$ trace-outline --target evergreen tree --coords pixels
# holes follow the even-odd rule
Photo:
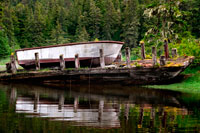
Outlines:
[[[42,6],[41,3],[37,2],[35,4],[35,8],[34,12],[31,13],[28,22],[29,20],[29,25],[28,30],[29,34],[28,41],[30,42],[30,46],[29,47],[37,46],[41,46],[43,45],[45,41],[43,35],[44,28],[45,24],[44,21],[45,23],[44,18],[46,17],[41,14],[43,14],[41,8],[42,10]]]
[[[96,6],[94,1],[92,0],[90,0],[90,6],[88,20],[89,29],[88,31],[93,40],[96,38],[100,38],[100,28],[102,17],[100,9],[97,7]]]
[[[137,13],[138,13],[138,1],[136,0],[127,0],[129,1],[125,1],[125,8],[123,16],[124,17],[123,20],[124,18],[123,26],[123,30],[122,37],[123,37],[125,42],[127,46],[134,47],[136,47],[137,46],[138,32],[139,21]]]
[[[14,49],[15,47],[16,42],[14,33],[14,29],[13,20],[15,16],[13,14],[14,11],[10,8],[8,7],[10,6],[6,6],[4,9],[3,18],[2,20],[4,27],[5,32],[8,38],[8,43],[11,48]]]
[[[8,44],[8,39],[6,35],[4,34],[3,29],[0,29],[0,58],[3,58],[10,54],[10,46]]]
[[[52,34],[52,38],[55,38],[55,43],[58,44],[60,43],[60,38],[62,33],[63,33],[61,25],[57,19],[57,23],[56,21],[57,24],[55,29],[53,29]]]
[[[116,31],[117,33],[120,22],[120,15],[116,10],[114,7],[113,2],[112,4],[112,0],[106,0],[105,4],[106,10],[106,11],[103,18],[103,34],[104,32],[103,37],[103,39],[110,40],[112,40],[113,37]]]

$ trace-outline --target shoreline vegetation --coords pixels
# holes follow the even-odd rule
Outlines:
[[[145,87],[157,89],[161,89],[170,90],[179,91],[184,93],[188,93],[200,95],[200,66],[196,66],[198,67],[189,67],[183,72],[182,73],[185,77],[181,82],[165,85],[151,85],[145,86]]]

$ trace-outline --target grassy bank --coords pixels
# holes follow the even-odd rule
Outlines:
[[[186,76],[187,78],[182,81],[183,82],[166,85],[155,85],[147,86],[151,88],[163,89],[172,90],[184,92],[189,93],[196,93],[200,94],[200,66],[198,67],[192,68],[188,68],[182,73],[188,75]]]
[[[6,70],[6,68],[5,64],[10,61],[9,57],[7,58],[0,59],[0,71]]]

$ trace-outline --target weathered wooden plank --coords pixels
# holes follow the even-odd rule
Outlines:
[[[35,62],[36,70],[40,70],[40,66],[39,53],[35,53]]]
[[[100,54],[100,64],[101,68],[105,68],[105,64],[104,53],[103,49],[101,49],[99,50]]]
[[[164,49],[166,61],[169,57],[169,54],[168,41],[166,38],[164,41]]]
[[[14,54],[11,54],[10,59],[10,69],[12,74],[15,74],[17,71],[16,62]]]
[[[76,69],[80,68],[80,66],[79,55],[77,53],[75,56],[75,67]]]
[[[146,57],[145,52],[145,46],[144,41],[140,41],[141,49],[141,55],[143,61]]]
[[[128,47],[126,47],[126,64],[128,68],[132,67],[130,65],[131,60],[130,62],[130,48]]]
[[[162,66],[166,65],[166,60],[165,56],[160,56],[160,65]]]
[[[156,47],[152,47],[152,57],[153,65],[154,67],[157,63],[157,56]]]
[[[60,70],[64,70],[65,68],[65,63],[63,55],[64,54],[60,55],[59,59],[60,57]]]
[[[177,57],[177,49],[176,48],[172,48],[172,52],[171,50],[172,54],[173,59],[175,57]]]

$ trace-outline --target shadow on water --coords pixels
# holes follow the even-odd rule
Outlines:
[[[16,132],[20,131],[25,132],[31,131],[32,132],[79,132],[124,132],[160,132],[195,131],[199,131],[200,123],[199,101],[198,98],[180,92],[150,89],[146,88],[116,85],[69,85],[61,88],[20,84],[4,85],[0,85],[0,132]]]

